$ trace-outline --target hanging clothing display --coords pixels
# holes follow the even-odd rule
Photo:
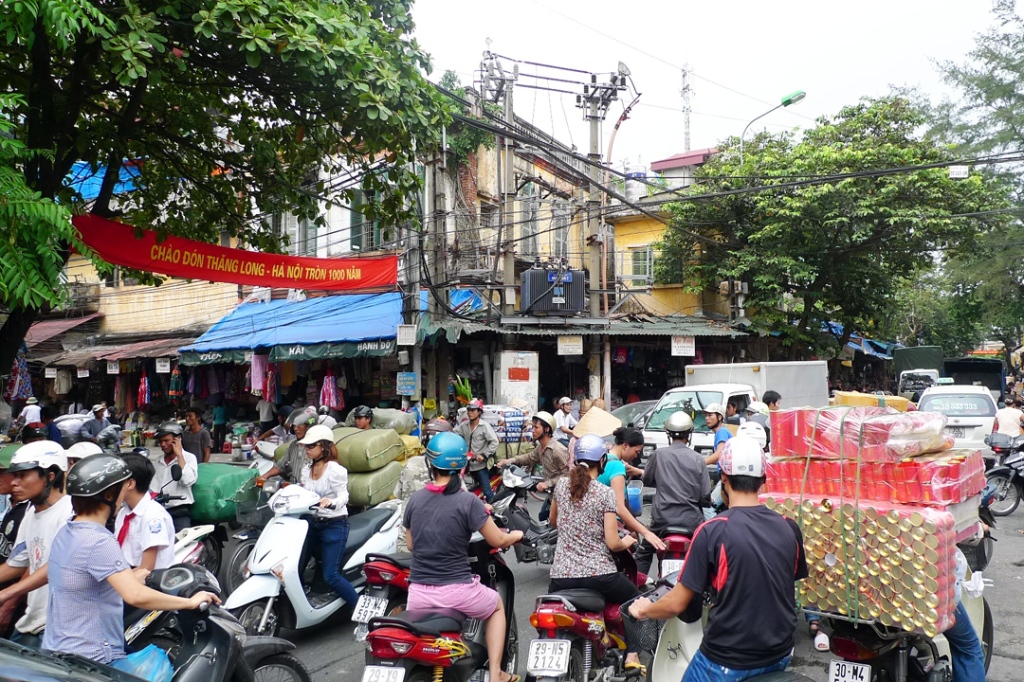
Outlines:
[[[339,392],[337,389],[336,381],[332,370],[328,369],[320,392],[319,403],[322,406],[327,406],[333,409],[341,409],[344,405],[343,399],[341,408],[337,406]]]
[[[57,376],[54,381],[54,392],[58,395],[67,395],[70,391],[72,387],[72,376],[70,370],[63,368],[57,370]]]
[[[141,407],[149,404],[151,396],[150,393],[150,386],[145,369],[143,369],[142,375],[140,381],[138,393],[138,398],[137,402],[139,407]]]
[[[33,396],[27,361],[27,345],[23,342],[11,367],[11,375],[2,397],[8,402],[27,399]]]
[[[263,395],[269,400],[271,400],[276,404],[280,404],[280,397],[278,393],[279,383],[278,378],[276,375],[275,367],[271,365],[267,369],[265,377],[265,382]]]
[[[261,396],[265,393],[266,379],[269,363],[269,356],[253,354],[251,360],[250,373],[251,371],[251,391],[254,395]]]
[[[177,366],[172,370],[170,383],[168,391],[168,395],[172,400],[182,398],[184,395],[184,380],[180,366]]]

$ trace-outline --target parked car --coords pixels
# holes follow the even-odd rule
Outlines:
[[[956,448],[980,450],[987,456],[993,454],[984,439],[993,432],[997,405],[989,390],[985,386],[963,385],[941,385],[925,389],[918,404],[918,410],[925,411],[939,412],[947,416],[946,433],[954,438]]]
[[[647,400],[626,404],[612,411],[610,414],[620,420],[624,426],[628,426],[632,425],[638,428],[642,428],[642,425],[637,423],[637,419],[656,405],[658,400]]]

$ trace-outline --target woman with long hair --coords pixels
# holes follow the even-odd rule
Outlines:
[[[321,496],[317,509],[310,520],[307,546],[304,553],[308,557],[319,550],[323,580],[348,604],[354,605],[358,599],[355,589],[341,574],[341,560],[345,552],[349,531],[347,508],[348,496],[347,471],[336,459],[332,430],[327,427],[318,424],[309,427],[305,435],[299,442],[305,449],[308,460],[300,473],[301,486]],[[302,561],[299,566],[305,566],[307,561]]]
[[[612,489],[596,481],[608,459],[602,438],[587,434],[577,444],[575,459],[569,477],[559,480],[554,489],[550,517],[551,525],[560,528],[548,592],[582,588],[595,590],[603,595],[607,602],[621,604],[638,595],[638,588],[624,575],[618,572],[612,556],[613,552],[626,551],[637,542],[632,535],[619,538],[616,501]],[[628,621],[625,628],[627,657],[626,668],[644,670],[639,661],[637,641]]]
[[[617,514],[627,529],[636,533],[658,550],[664,549],[665,545],[658,536],[641,523],[631,512],[626,501],[627,465],[638,457],[643,448],[644,438],[641,432],[636,429],[628,427],[621,427],[612,432],[616,443],[607,453],[607,461],[597,480],[612,489],[615,495]]]
[[[435,434],[429,441],[425,455],[431,482],[409,498],[403,517],[407,547],[413,553],[407,606],[409,610],[455,609],[469,617],[485,622],[485,636],[491,682],[518,682],[519,676],[503,671],[501,666],[506,634],[506,617],[502,601],[497,591],[480,583],[480,577],[471,571],[468,550],[472,534],[478,531],[493,548],[508,548],[523,538],[522,531],[502,532],[490,517],[482,500],[462,488],[460,473],[468,464],[468,449],[464,439],[452,431]]]

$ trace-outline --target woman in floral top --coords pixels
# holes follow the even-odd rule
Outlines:
[[[548,588],[550,592],[582,588],[594,590],[602,594],[608,603],[621,604],[638,595],[638,589],[626,576],[618,572],[611,553],[628,550],[637,540],[631,536],[619,537],[614,492],[596,480],[607,460],[603,440],[598,437],[584,436],[577,445],[576,458],[568,477],[559,480],[554,489],[550,517],[550,525],[559,527],[559,538]],[[627,622],[625,633],[627,654],[626,669],[641,668],[635,635]]]

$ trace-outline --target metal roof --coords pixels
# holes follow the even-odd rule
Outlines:
[[[26,334],[25,342],[29,348],[61,334],[79,325],[101,316],[101,313],[93,313],[80,317],[46,320],[33,323]]]
[[[584,326],[567,324],[563,326],[498,325],[443,317],[435,321],[431,319],[425,320],[424,331],[428,336],[443,331],[450,342],[456,342],[461,334],[469,334],[485,332],[517,334],[525,336],[552,337],[567,335],[654,336],[728,337],[732,339],[746,334],[725,324],[702,318],[690,316],[668,316],[647,321],[633,320],[614,320],[607,326]]]
[[[83,366],[94,360],[111,361],[139,358],[151,358],[176,356],[178,348],[193,342],[193,337],[176,337],[155,339],[133,343],[113,345],[99,345],[73,349],[36,358],[30,360],[46,365],[75,366]]]

